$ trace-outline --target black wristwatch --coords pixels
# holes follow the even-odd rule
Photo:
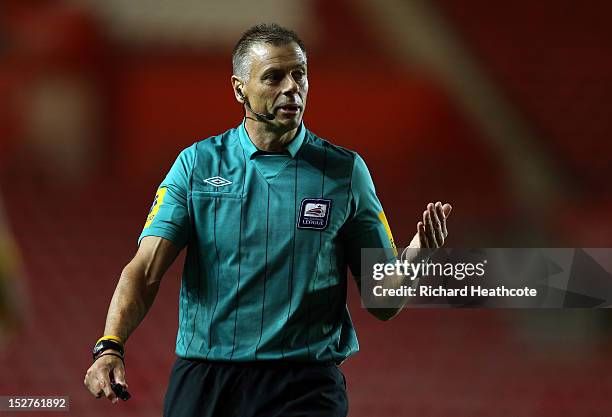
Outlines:
[[[104,339],[98,341],[94,346],[92,352],[93,360],[96,360],[99,355],[103,352],[110,349],[118,351],[123,358],[124,354],[124,349],[123,345],[118,342],[114,340],[108,339]]]

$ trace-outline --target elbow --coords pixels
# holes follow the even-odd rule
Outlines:
[[[129,280],[147,286],[159,284],[160,278],[151,267],[150,265],[137,258],[133,258],[123,269],[121,275],[121,279]]]
[[[399,312],[402,309],[388,308],[369,308],[368,312],[381,321],[388,321],[397,316]]]

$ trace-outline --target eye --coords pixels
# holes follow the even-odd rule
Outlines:
[[[293,72],[293,78],[297,81],[302,81],[305,76],[305,75],[304,71],[300,70],[297,70]]]
[[[278,71],[274,71],[269,73],[268,73],[264,76],[264,80],[268,82],[275,83],[277,83],[281,81],[283,77],[282,73]]]

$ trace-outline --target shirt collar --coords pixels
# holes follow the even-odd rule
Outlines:
[[[239,138],[242,146],[245,151],[250,160],[259,150],[253,143],[250,139],[246,130],[245,125],[244,119],[239,128]],[[293,159],[296,155],[304,142],[306,129],[302,121],[296,134],[292,141],[287,145],[286,149]]]

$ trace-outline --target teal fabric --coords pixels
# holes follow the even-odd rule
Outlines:
[[[325,141],[302,126],[283,154],[270,155],[258,150],[250,140],[243,124],[221,134],[196,143],[182,151],[160,187],[139,241],[146,236],[160,236],[187,250],[181,286],[176,354],[184,358],[238,361],[281,359],[339,363],[358,350],[358,341],[346,304],[347,266],[358,277],[361,247],[391,247],[393,243],[380,218],[382,209],[365,163],[356,153]],[[326,228],[302,228],[304,214],[309,207],[314,208],[314,223],[327,219]]]

